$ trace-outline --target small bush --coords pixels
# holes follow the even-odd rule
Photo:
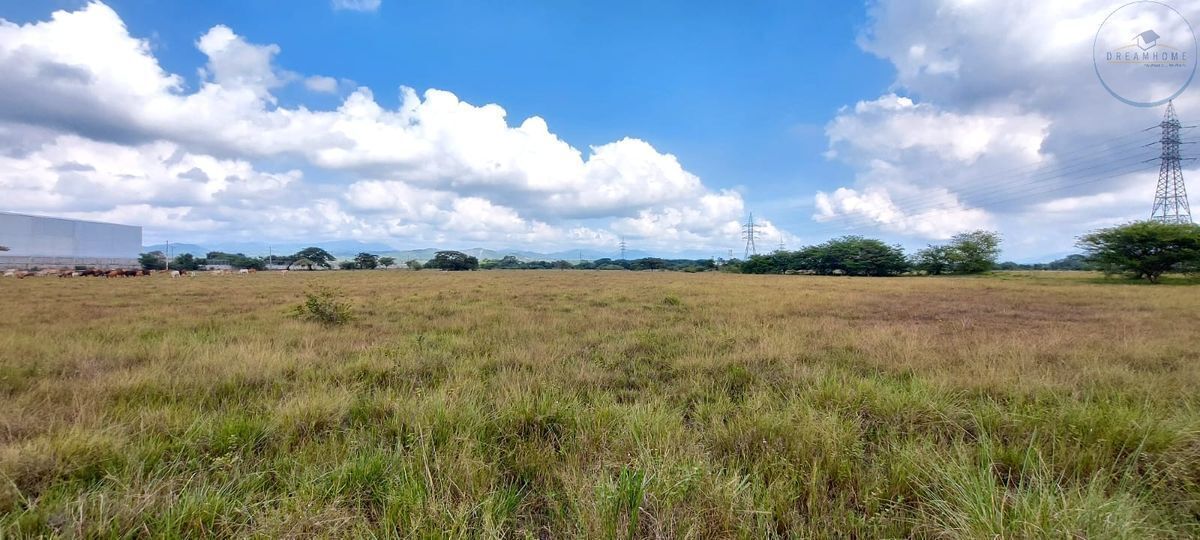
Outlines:
[[[301,319],[313,321],[328,325],[343,325],[353,319],[352,306],[347,302],[339,300],[340,292],[330,288],[320,287],[305,292],[305,301],[294,308],[293,315]]]
[[[677,295],[672,294],[668,294],[663,298],[662,303],[668,306],[681,306],[683,302]]]

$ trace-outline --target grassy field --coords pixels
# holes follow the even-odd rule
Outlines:
[[[1200,286],[1134,286],[1085,274],[1005,274],[976,278],[861,278],[557,271],[447,273],[390,271],[112,279],[4,279],[0,287],[0,538],[46,535],[121,537],[788,537],[1103,538],[1196,537],[1200,530]],[[295,319],[287,313],[315,285],[335,286],[356,309],[353,323],[331,327]]]

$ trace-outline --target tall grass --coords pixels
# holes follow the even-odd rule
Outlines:
[[[1067,275],[1004,274],[989,278],[867,279],[701,274],[499,271],[470,273],[360,272],[125,280],[0,280],[0,537],[59,536],[382,537],[705,537],[1182,538],[1200,536],[1200,331],[1200,288],[1136,287]],[[331,326],[288,316],[307,290],[335,286],[356,317]]]

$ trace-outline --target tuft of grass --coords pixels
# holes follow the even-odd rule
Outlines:
[[[305,298],[303,302],[293,308],[293,315],[299,318],[329,325],[341,325],[349,322],[354,318],[352,306],[339,298],[343,295],[338,290],[327,287],[317,287],[304,293]]]

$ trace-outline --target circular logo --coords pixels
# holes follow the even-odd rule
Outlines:
[[[1136,107],[1153,107],[1162,105],[1179,96],[1191,82],[1196,72],[1197,41],[1190,24],[1178,11],[1166,4],[1151,0],[1142,0],[1123,5],[1107,16],[1097,32],[1093,46],[1093,60],[1095,71],[1101,84],[1109,93],[1122,102]]]

